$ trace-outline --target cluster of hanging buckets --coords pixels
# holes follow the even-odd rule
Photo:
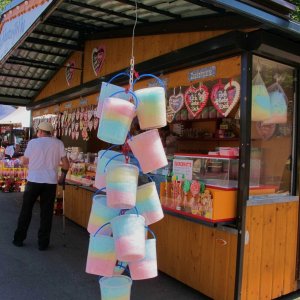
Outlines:
[[[125,155],[110,149],[99,151],[95,183],[95,187],[99,189],[93,197],[93,202],[87,229],[90,234],[90,238],[86,268],[86,272],[100,276],[100,286],[102,300],[120,300],[130,299],[130,293],[132,280],[142,280],[157,277],[156,240],[155,236],[148,226],[163,218],[163,213],[155,183],[148,177],[151,182],[138,186],[138,178],[140,173],[148,173],[167,165],[167,160],[157,128],[166,127],[166,115],[165,92],[162,81],[150,74],[140,75],[139,79],[146,76],[155,77],[162,87],[153,87],[127,92],[123,89],[110,83],[102,83],[97,110],[97,114],[100,119],[97,135],[99,139],[115,145],[122,145],[126,142],[139,163],[139,167],[129,163]],[[135,136],[129,136],[130,127],[135,116],[137,116],[140,127],[144,132]],[[129,269],[130,277],[122,275],[125,269]],[[97,192],[105,190],[106,194],[98,194]],[[148,238],[148,232],[152,233],[152,238]],[[135,100],[132,104],[129,98]]]

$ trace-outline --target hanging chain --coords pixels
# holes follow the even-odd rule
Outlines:
[[[134,43],[135,29],[137,22],[137,0],[135,0],[135,20],[132,33],[132,46],[131,53],[130,66],[129,89],[131,92],[133,89],[133,78],[135,73],[134,68]]]

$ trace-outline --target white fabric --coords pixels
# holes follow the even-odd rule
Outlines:
[[[31,182],[42,183],[57,184],[58,176],[58,167],[62,157],[65,157],[66,155],[63,142],[53,137],[39,137],[41,138],[34,139],[29,142],[25,151],[24,156],[29,159],[28,172],[27,180]]]
[[[10,145],[12,146],[7,146],[5,149],[5,154],[11,157],[13,156],[15,151],[14,146]]]

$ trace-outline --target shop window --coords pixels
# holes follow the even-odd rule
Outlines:
[[[253,194],[289,193],[291,189],[291,169],[292,147],[294,100],[295,89],[294,85],[295,69],[289,66],[270,60],[256,56],[253,56],[252,96],[251,137],[250,172],[250,195]]]

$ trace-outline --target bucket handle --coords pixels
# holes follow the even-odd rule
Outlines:
[[[133,95],[134,101],[135,99],[134,103],[135,102],[134,104],[136,109],[137,109],[139,102],[137,96],[131,91],[122,90],[115,92],[108,97],[112,97],[118,94],[123,93],[127,93],[131,95],[132,97]],[[128,100],[123,100],[126,101]]]
[[[112,81],[121,76],[125,76],[129,77],[131,76],[127,73],[125,72],[121,72],[115,75],[108,81],[106,85],[110,84]]]
[[[151,77],[156,79],[161,86],[161,87],[165,88],[164,82],[159,78],[156,76],[152,74],[143,74],[141,75],[137,78],[134,80],[133,85],[134,86],[136,82],[142,78],[147,77]]]
[[[156,239],[156,235],[155,234],[149,227],[150,226],[145,226],[146,229],[151,233],[153,238]]]
[[[106,189],[104,186],[103,188],[96,190],[96,191],[93,196],[96,196],[97,195],[102,191]]]
[[[118,146],[121,146],[119,145],[115,144],[113,145],[108,148],[101,154],[100,159],[104,156],[107,152],[108,151]]]
[[[99,227],[95,233],[94,233],[93,237],[96,237],[97,233],[106,226],[111,224],[109,223],[111,222],[108,222]]]
[[[110,158],[106,164],[104,168],[104,174],[106,171],[106,169],[109,163],[115,158],[123,155],[123,156],[125,155],[121,153],[119,154],[118,154]]]
[[[137,216],[139,216],[139,212],[136,206],[135,206],[131,209],[121,209],[119,215],[119,216],[122,215],[126,214],[127,211],[129,211],[133,209],[136,211]]]

